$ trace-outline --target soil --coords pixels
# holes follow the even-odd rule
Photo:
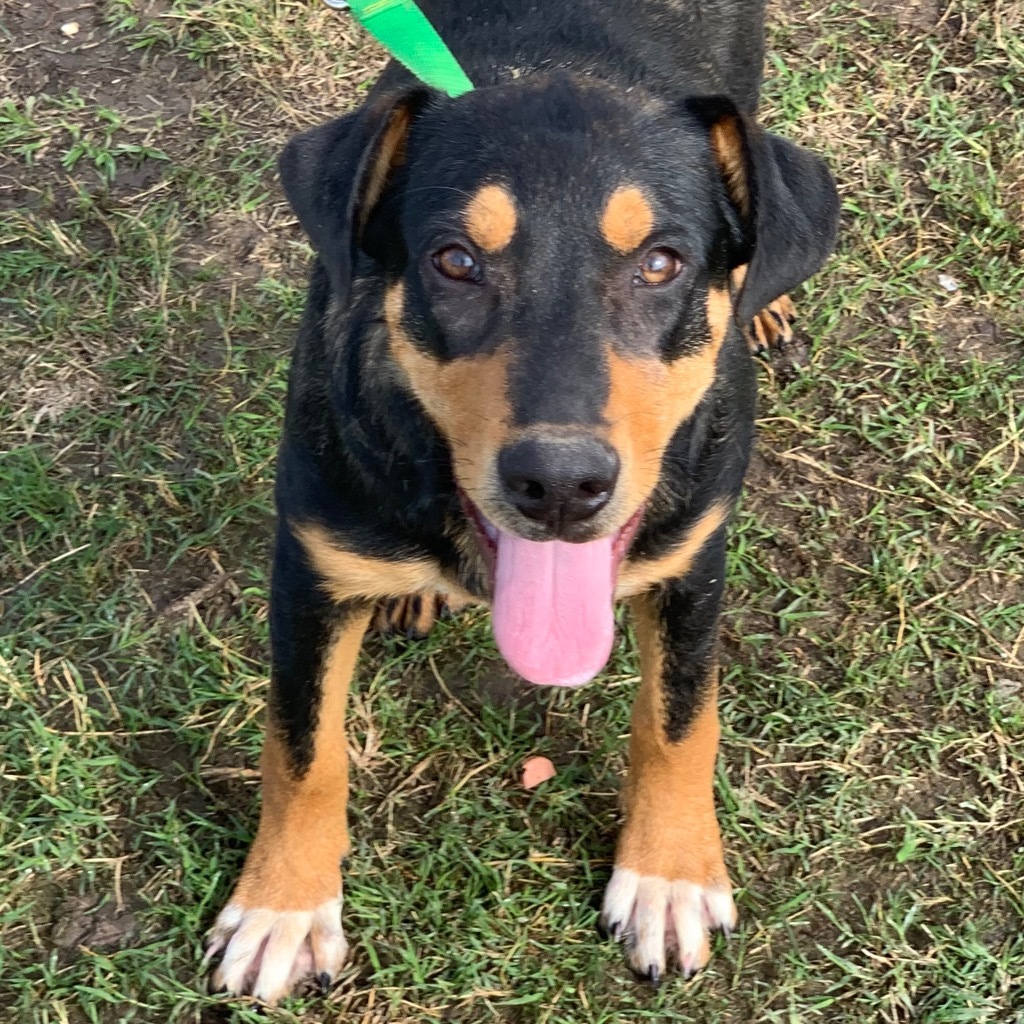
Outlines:
[[[122,948],[136,938],[139,928],[136,918],[131,911],[123,907],[119,909],[114,901],[101,899],[95,896],[69,898],[57,908],[50,937],[53,947],[59,950],[65,959],[79,954],[82,949],[98,951]]]

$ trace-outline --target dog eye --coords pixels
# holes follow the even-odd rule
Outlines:
[[[480,268],[471,253],[463,247],[458,245],[451,245],[440,250],[432,256],[432,263],[436,270],[443,276],[451,280],[460,281],[478,281],[480,276]]]
[[[663,285],[675,279],[681,272],[683,268],[683,261],[679,254],[669,248],[657,247],[649,251],[640,263],[634,276],[634,283],[641,285]]]

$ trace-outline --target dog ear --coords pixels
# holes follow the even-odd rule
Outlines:
[[[839,196],[831,173],[822,158],[760,128],[752,119],[741,114],[727,97],[708,97],[690,104],[690,111],[697,116],[708,132],[711,150],[733,208],[739,218],[741,239],[730,255],[730,270],[745,263],[748,267],[736,307],[736,322],[746,325],[756,313],[818,271],[834,248],[839,219]]]
[[[404,162],[409,128],[431,98],[432,91],[418,88],[370,101],[355,112],[290,139],[279,159],[278,167],[285,194],[326,269],[337,297],[344,301],[349,290],[363,230],[393,171]]]

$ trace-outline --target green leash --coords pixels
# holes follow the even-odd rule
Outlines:
[[[445,43],[413,0],[340,0],[325,0],[327,5],[337,9],[349,7],[359,22],[403,65],[422,82],[453,97],[472,90],[473,85]]]

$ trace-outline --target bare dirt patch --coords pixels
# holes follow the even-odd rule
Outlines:
[[[868,15],[893,19],[900,28],[923,32],[936,29],[947,21],[942,4],[937,0],[861,0],[859,5]]]
[[[938,334],[951,355],[965,360],[978,359],[990,362],[999,362],[1024,357],[1024,336],[1013,331],[1007,325],[1001,325],[991,317],[968,314],[961,318],[953,318],[939,329]]]
[[[161,52],[134,51],[111,35],[110,27],[102,18],[102,4],[72,0],[52,0],[44,4],[15,0],[5,0],[0,12],[11,45],[4,60],[4,74],[17,88],[17,96],[62,95],[73,89],[83,98],[100,105],[115,107],[143,125],[187,115],[199,99],[210,91],[210,77],[196,64]],[[70,36],[61,30],[70,24],[78,27]]]
[[[66,957],[87,954],[89,950],[104,951],[121,948],[136,937],[139,927],[134,914],[123,905],[119,909],[115,900],[92,896],[69,898],[57,908],[50,938],[53,945]]]

